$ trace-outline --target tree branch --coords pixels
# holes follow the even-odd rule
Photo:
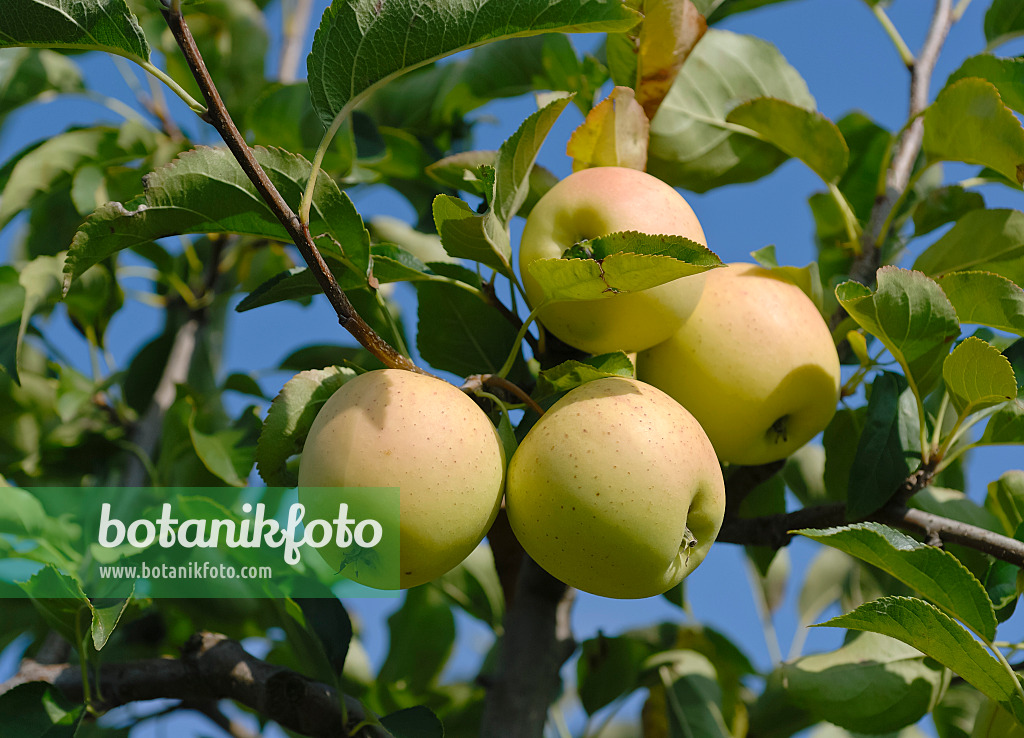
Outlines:
[[[285,668],[267,663],[248,654],[239,643],[219,634],[204,632],[195,634],[185,645],[180,659],[158,659],[106,664],[100,667],[96,676],[102,699],[93,698],[96,709],[107,710],[133,702],[161,698],[183,700],[190,709],[222,699],[231,699],[250,708],[290,730],[315,738],[337,738],[366,718],[366,713],[358,701],[348,696],[340,698],[333,688]],[[79,667],[67,664],[45,665],[27,658],[16,675],[0,686],[0,695],[23,683],[40,681],[55,685],[70,701],[84,702],[83,685]],[[387,732],[375,727],[366,727],[356,734],[362,738],[386,738]],[[342,701],[347,709],[347,724],[344,719]]]
[[[517,586],[516,596],[505,616],[505,630],[496,674],[488,689],[480,735],[484,738],[536,738],[543,734],[549,706],[557,696],[560,682],[559,670],[575,649],[570,617],[575,591],[550,575],[528,557],[524,556]]]
[[[301,222],[282,197],[257,161],[232,120],[207,69],[178,5],[174,3],[171,8],[162,10],[165,20],[183,53],[207,104],[208,109],[205,119],[214,126],[261,196],[289,234],[338,316],[339,322],[361,344],[388,367],[426,373],[389,344],[370,327],[351,304],[313,242],[307,224]]]
[[[928,105],[930,82],[939,54],[953,21],[952,0],[936,0],[935,10],[922,49],[911,67],[909,115],[911,121],[894,146],[892,157],[885,181],[885,191],[877,198],[861,240],[861,252],[851,265],[850,278],[869,285],[881,263],[882,229],[907,186],[923,140],[923,122],[919,115]]]

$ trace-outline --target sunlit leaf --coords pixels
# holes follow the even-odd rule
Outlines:
[[[637,101],[631,88],[616,86],[608,97],[591,110],[582,124],[574,131],[569,140],[566,152],[573,160],[573,172],[595,166],[620,166],[644,171],[646,167],[649,129],[649,121],[642,108]]]
[[[915,262],[913,268],[933,276],[940,276],[954,271],[982,270],[998,274],[1011,280],[1020,286],[1024,286],[1024,212],[1006,209],[981,209],[968,212],[945,234],[922,253]]]
[[[967,58],[958,69],[947,80],[947,86],[965,77],[977,77],[987,80],[997,88],[1003,102],[1010,108],[1019,112],[1024,112],[1024,58],[1000,58],[987,54]],[[1022,21],[1022,32],[1024,32],[1024,21]]]
[[[943,364],[943,378],[955,409],[963,416],[1016,398],[1017,388],[1014,373],[1008,360],[1002,356],[997,348],[978,338],[972,336],[965,339],[947,356]]]
[[[131,12],[125,0],[5,0],[0,15],[0,47],[31,46],[106,51],[142,63],[148,61],[150,49],[136,18]]]

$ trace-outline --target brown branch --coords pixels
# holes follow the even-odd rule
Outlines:
[[[952,0],[936,0],[935,10],[922,48],[911,68],[909,113],[908,118],[911,122],[894,145],[892,157],[885,181],[885,191],[876,200],[861,239],[861,252],[851,265],[850,278],[865,284],[873,282],[875,273],[881,265],[881,230],[907,186],[923,140],[923,120],[919,115],[928,105],[930,82],[939,54],[953,21]]]
[[[556,699],[560,684],[559,670],[575,649],[570,617],[575,591],[546,572],[530,558],[524,556],[514,599],[506,614],[500,657],[496,673],[488,688],[480,734],[481,738],[536,738],[543,734],[549,706]]]
[[[288,729],[313,738],[338,738],[367,716],[359,701],[347,696],[342,698],[330,687],[285,668],[268,663],[249,655],[239,643],[219,634],[204,632],[193,636],[186,644],[179,659],[154,659],[101,665],[96,675],[102,700],[94,699],[93,706],[104,711],[133,702],[161,698],[183,700],[189,708],[222,699],[230,699],[248,707]],[[83,686],[79,667],[70,664],[44,665],[26,658],[15,676],[0,686],[1,694],[23,683],[40,681],[55,685],[70,701],[83,702]],[[355,735],[365,738],[384,738],[386,731],[367,726]],[[343,715],[342,702],[347,710],[347,724]]]
[[[793,512],[750,518],[727,518],[718,536],[719,542],[780,548],[789,544],[795,530],[806,528],[822,528],[845,525],[854,522],[874,521],[924,535],[928,544],[956,543],[982,552],[1020,567],[1024,567],[1024,543],[976,526],[906,507],[906,502],[915,494],[929,484],[934,474],[934,465],[923,465],[906,479],[890,500],[878,511],[857,521],[847,519],[845,504],[838,503],[808,507]]]
[[[351,304],[313,242],[308,228],[290,208],[261,167],[231,118],[208,71],[177,3],[173,3],[171,8],[162,10],[165,20],[183,53],[207,104],[208,109],[205,118],[216,129],[256,189],[292,239],[338,316],[339,323],[361,344],[388,367],[426,373],[389,344],[367,324]]]

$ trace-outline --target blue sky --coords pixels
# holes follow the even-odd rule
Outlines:
[[[909,75],[880,26],[862,0],[797,0],[728,18],[720,27],[770,40],[805,78],[822,112],[833,120],[858,109],[889,128],[898,128],[905,120]],[[813,258],[813,221],[805,200],[820,187],[820,180],[798,161],[790,161],[759,183],[724,187],[703,195],[685,194],[701,221],[710,247],[726,261],[748,260],[750,251],[775,243],[780,262],[801,266]],[[741,549],[721,544],[686,583],[695,617],[733,637],[760,668],[769,668],[772,661],[752,594]],[[325,300],[309,308],[284,305],[234,316],[229,332],[224,371],[248,371],[253,366],[269,366],[303,345],[341,340],[340,329]],[[682,613],[660,597],[642,601],[615,601],[582,594],[573,615],[578,640],[667,619],[679,619]],[[0,136],[0,161],[31,141],[57,133],[71,123],[91,124],[99,116],[113,121],[106,110],[93,103],[79,101],[36,106],[15,115]],[[933,94],[964,59],[985,49],[981,25],[988,2],[974,0],[962,21],[953,28],[933,80]],[[477,112],[480,121],[474,130],[478,148],[496,148],[534,108],[531,97],[494,103]],[[117,318],[109,330],[112,354],[122,363],[132,355],[140,340],[157,332],[161,318],[156,310],[138,305]],[[969,469],[969,496],[981,500],[987,485],[1006,469],[1024,466],[1020,448],[982,450],[973,456]],[[818,547],[799,540],[789,547],[792,570],[787,598],[774,622],[785,654],[796,629],[795,603],[801,573]],[[393,600],[350,602],[364,626],[364,636],[371,658],[378,663],[386,650],[385,613],[395,606]],[[917,51],[925,35],[932,4],[918,0],[896,0],[889,13],[911,48]],[[551,133],[538,161],[562,177],[572,167],[564,152],[566,139],[583,117],[571,106]],[[411,220],[413,211],[402,200],[383,188],[371,188],[351,193],[363,217],[386,214]],[[460,652],[451,669],[453,674],[469,675],[477,663],[476,653],[488,645],[488,630],[460,617]],[[87,73],[111,95],[131,102],[131,94],[110,58],[92,55],[82,60]],[[836,630],[814,629],[807,638],[805,652],[836,647],[842,634]],[[983,191],[989,206],[1021,208],[1021,194],[991,186]],[[1002,639],[1024,641],[1023,616],[1017,615],[999,631]],[[68,329],[67,351],[87,367],[85,342]],[[289,377],[279,373],[260,377],[265,390],[272,396]],[[212,130],[196,123],[187,127],[203,141],[213,144]],[[1016,42],[996,50],[1003,56],[1024,53],[1024,43]],[[966,177],[972,168],[947,165],[947,179]],[[415,316],[407,289],[399,287],[399,296],[411,321]],[[0,254],[6,253],[16,225],[0,233]],[[162,735],[181,735],[169,722]],[[577,39],[585,47],[595,42],[597,37]],[[317,16],[327,2],[317,0]],[[517,240],[521,222],[512,233]]]

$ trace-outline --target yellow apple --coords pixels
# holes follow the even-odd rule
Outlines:
[[[570,391],[546,412],[524,438],[509,464],[505,504],[512,529],[528,554],[550,574],[572,586],[597,595],[618,598],[642,598],[665,592],[694,570],[705,557],[722,524],[726,504],[722,472],[709,440],[691,414],[662,391],[631,378],[612,377],[595,380]]]
[[[762,464],[787,457],[824,429],[834,414],[839,395],[840,379],[839,359],[828,327],[816,307],[799,287],[754,264],[730,264],[728,268],[713,270],[675,282],[678,289],[694,292],[696,306],[678,331],[667,341],[637,355],[637,376],[670,394],[696,417],[706,432],[722,462],[747,465]]]
[[[543,300],[543,290],[530,273],[529,264],[538,259],[557,258],[578,242],[621,231],[636,231],[649,234],[682,236],[706,246],[706,240],[698,219],[684,198],[671,187],[653,176],[637,170],[618,167],[595,167],[576,172],[559,182],[544,195],[529,215],[521,239],[519,263],[528,300],[534,308]],[[553,303],[540,311],[538,318],[545,328],[567,344],[593,354],[620,351],[632,352],[648,348],[667,339],[681,323],[680,313],[687,309],[677,304],[682,294],[669,283],[639,292],[615,295],[603,299]]]
[[[307,517],[335,518],[340,497],[318,488],[357,487],[399,487],[400,506],[400,587],[407,588],[435,579],[461,562],[478,545],[497,515],[502,495],[505,465],[504,451],[496,430],[484,412],[464,392],[439,379],[403,370],[384,369],[364,373],[347,382],[327,400],[312,424],[302,454],[298,476],[300,501],[308,507]],[[336,570],[342,561],[342,551],[334,546],[318,549]],[[361,581],[357,575],[355,580],[373,587],[380,580]]]

